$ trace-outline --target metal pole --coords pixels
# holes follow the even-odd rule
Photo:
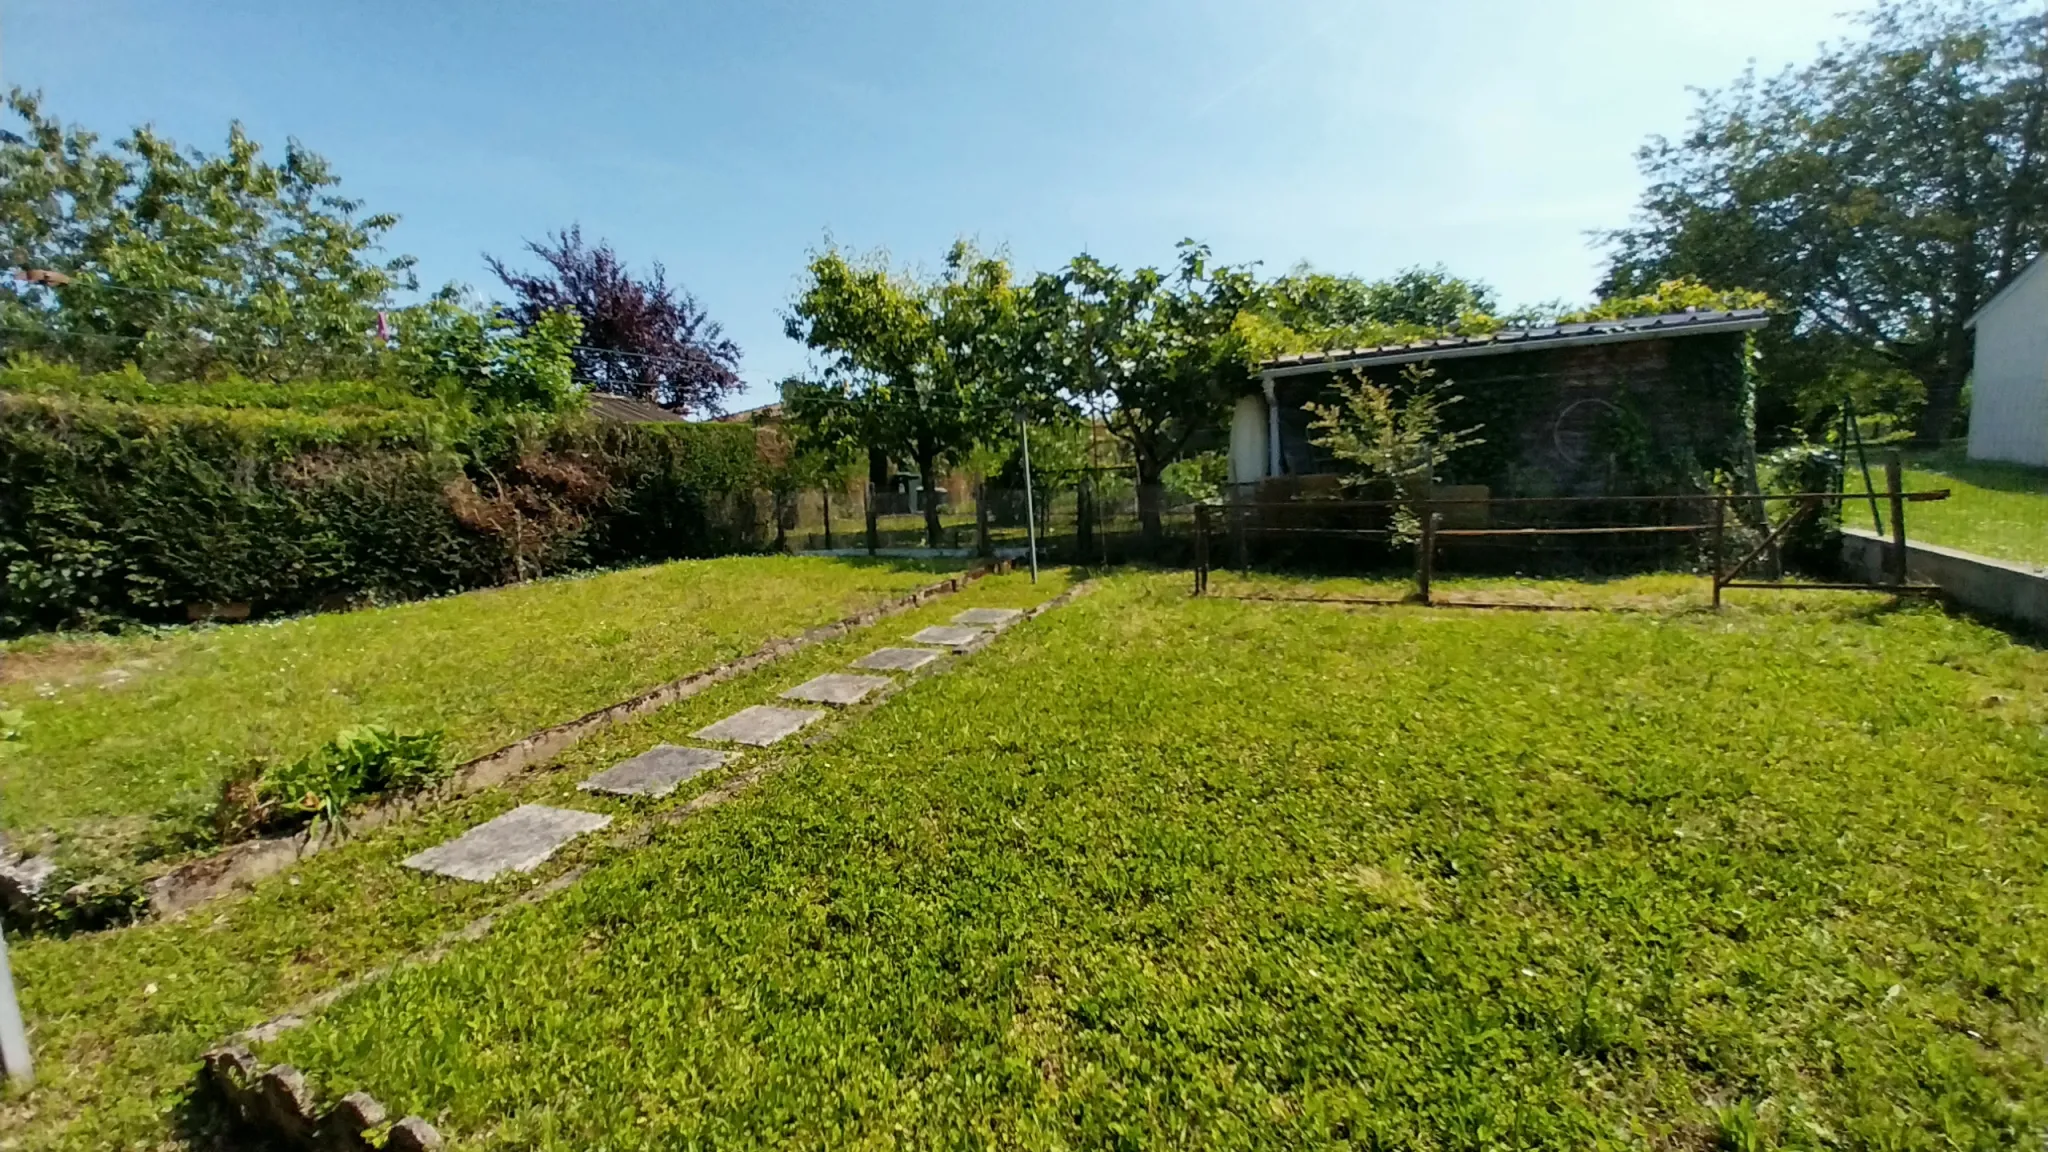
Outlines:
[[[821,487],[821,502],[824,532],[824,542],[826,551],[830,551],[834,549],[829,491],[829,482]]]
[[[1032,583],[1037,583],[1039,570],[1033,483],[1029,448],[1028,425],[1024,411],[1020,406],[1018,410],[1027,513],[1027,533]]]
[[[4,1068],[7,1078],[23,1088],[33,1085],[32,1061],[23,1018],[18,1004],[4,937],[4,931],[0,931],[0,1068]]]
[[[1895,448],[1886,452],[1885,466],[1892,524],[1892,583],[1903,587],[1908,581],[1908,562],[1904,516],[1904,497],[1901,455]]]
[[[1418,580],[1421,603],[1426,606],[1432,604],[1432,588],[1436,535],[1442,516],[1430,510],[1425,502],[1422,515],[1421,537],[1418,543]]]

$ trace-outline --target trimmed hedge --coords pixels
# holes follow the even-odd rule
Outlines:
[[[720,424],[609,425],[585,416],[480,422],[461,412],[429,409],[342,413],[118,403],[80,396],[0,394],[0,631],[99,625],[113,620],[182,620],[193,606],[249,605],[257,612],[291,611],[365,598],[402,599],[521,580],[572,569],[712,555],[762,546],[765,530],[754,497],[761,469],[752,427]]]

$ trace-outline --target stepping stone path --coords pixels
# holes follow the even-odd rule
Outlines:
[[[531,872],[574,838],[609,826],[610,816],[532,804],[517,808],[402,862],[405,867],[481,883],[510,871]],[[663,744],[582,781],[580,790],[623,796],[666,797],[689,779],[729,763],[736,753]],[[695,739],[768,747],[796,733],[828,714],[823,711],[759,705],[748,708],[693,733]],[[979,608],[957,613],[953,625],[929,626],[910,638],[917,643],[967,651],[982,644],[1026,614],[1017,609]],[[828,672],[781,694],[786,699],[840,706],[854,705],[895,683],[887,677]],[[888,647],[853,661],[853,667],[869,671],[912,673],[940,658],[941,653],[928,648]]]
[[[793,734],[827,714],[821,711],[781,708],[769,706],[752,706],[692,734],[695,738],[710,741],[734,742],[757,747],[768,747]]]
[[[940,658],[941,653],[925,648],[897,648],[893,647],[878,650],[854,662],[852,667],[873,671],[906,672],[915,671]]]
[[[782,697],[787,699],[841,706],[856,704],[893,683],[889,678],[841,673],[828,673],[782,693]]]
[[[585,780],[578,786],[581,790],[628,796],[665,797],[674,791],[682,782],[727,763],[735,753],[663,744]]]
[[[957,650],[971,647],[986,638],[988,633],[978,628],[954,626],[933,626],[921,630],[910,638],[917,643],[950,647]]]
[[[610,816],[538,805],[524,805],[472,829],[457,838],[407,858],[401,864],[421,871],[476,882],[487,882],[509,871],[530,872],[577,836],[600,830],[611,823]]]

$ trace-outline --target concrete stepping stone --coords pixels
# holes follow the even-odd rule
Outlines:
[[[984,629],[943,625],[924,628],[910,638],[917,643],[944,646],[956,649],[965,649],[985,640],[989,634]]]
[[[662,744],[645,753],[627,760],[580,783],[580,790],[627,796],[666,797],[682,783],[704,772],[720,767],[734,757],[735,753]]]
[[[402,866],[439,875],[476,882],[487,882],[509,871],[531,872],[574,838],[609,826],[612,817],[592,813],[530,804],[515,809],[466,832],[459,837],[405,859]]]
[[[823,711],[781,708],[770,706],[753,706],[693,733],[696,738],[709,741],[733,742],[759,747],[770,746],[791,735],[826,715]]]
[[[913,672],[940,658],[941,653],[924,648],[909,648],[891,647],[878,650],[852,663],[852,667],[873,671]]]
[[[828,672],[782,693],[782,697],[787,699],[841,706],[856,704],[878,691],[888,687],[894,682],[885,677]]]
[[[1024,614],[1022,610],[999,608],[978,608],[962,611],[953,618],[954,624],[973,627],[987,627],[1000,630],[1018,621]]]

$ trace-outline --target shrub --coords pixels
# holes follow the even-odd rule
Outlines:
[[[477,416],[431,404],[347,412],[121,403],[89,398],[89,382],[27,394],[0,392],[0,632],[180,617],[188,606],[247,602],[259,611],[292,611],[348,600],[410,598],[508,582],[598,564],[615,565],[726,553],[759,546],[761,535],[750,497],[760,473],[752,427],[720,424],[610,425],[581,414]]]
[[[283,829],[322,819],[339,828],[347,805],[366,796],[412,793],[444,780],[451,770],[445,756],[445,736],[439,732],[401,734],[382,726],[366,725],[345,729],[323,747],[300,759],[265,769],[248,790],[231,782],[224,797],[222,828]]]

